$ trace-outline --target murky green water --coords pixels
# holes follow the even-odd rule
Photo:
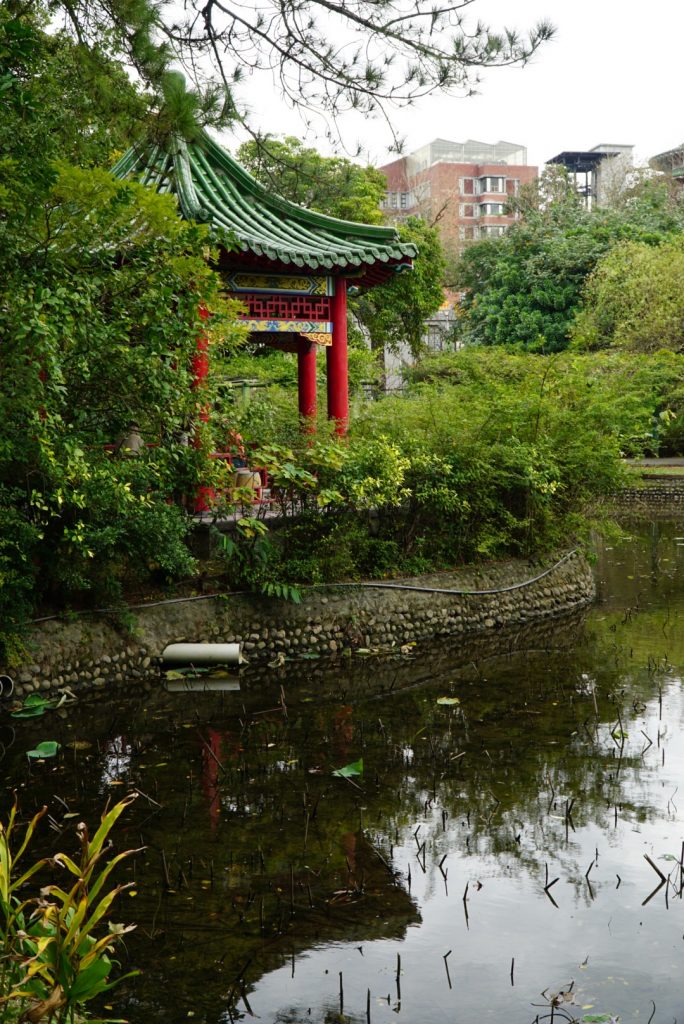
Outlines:
[[[1,721],[6,789],[19,785],[24,813],[46,802],[58,827],[46,840],[56,849],[74,847],[72,812],[95,821],[105,801],[136,787],[143,793],[116,835],[117,847],[146,845],[129,868],[137,894],[123,896],[116,917],[139,924],[128,942],[128,963],[145,973],[115,993],[116,1010],[137,1023],[226,1022],[253,1014],[263,1022],[319,1022],[344,1020],[418,1023],[550,1020],[550,999],[559,992],[556,1020],[610,1012],[625,1021],[684,1022],[684,914],[679,863],[684,837],[684,632],[684,524],[660,524],[643,530],[636,540],[603,550],[599,558],[600,602],[588,617],[459,648],[422,649],[410,657],[302,663],[271,672],[268,681],[244,674],[240,691],[216,695],[135,693],[98,706],[79,706],[32,722]],[[64,744],[58,761],[29,766],[24,752],[45,738]],[[345,780],[330,773],[362,758],[364,773]],[[645,855],[669,878],[654,894],[661,880]]]

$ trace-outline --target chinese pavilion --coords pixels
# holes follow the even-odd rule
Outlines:
[[[203,131],[192,143],[175,138],[166,145],[147,145],[129,150],[112,170],[119,178],[133,178],[161,192],[176,194],[182,217],[209,224],[220,248],[219,267],[228,294],[240,300],[246,308],[243,317],[255,338],[270,345],[297,353],[299,410],[301,417],[312,417],[316,411],[316,364],[318,348],[325,348],[326,356],[328,417],[336,421],[338,433],[345,433],[348,420],[347,331],[347,289],[365,289],[384,282],[394,274],[411,268],[417,247],[401,242],[394,228],[353,223],[310,211],[269,192]],[[199,378],[207,372],[206,354],[198,352],[194,371]]]

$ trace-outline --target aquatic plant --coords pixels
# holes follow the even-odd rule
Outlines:
[[[47,808],[43,807],[29,822],[22,837],[18,836],[17,807],[15,802],[6,825],[0,824],[0,987],[0,1022],[19,1020],[35,1024],[43,1020],[70,1022],[83,1018],[83,1005],[135,972],[109,980],[115,962],[110,955],[114,948],[133,927],[107,921],[114,901],[131,883],[107,887],[111,873],[119,863],[137,851],[128,850],[108,858],[111,845],[109,836],[114,824],[137,795],[132,793],[104,813],[99,827],[91,839],[87,825],[81,821],[75,830],[80,844],[80,858],[78,863],[64,853],[37,860],[24,870],[20,863]],[[48,884],[37,894],[24,898],[24,889],[38,872],[49,867],[66,870],[72,878],[71,885]]]

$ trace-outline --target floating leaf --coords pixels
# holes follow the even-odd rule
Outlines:
[[[439,705],[443,705],[452,706],[460,704],[460,699],[456,697],[451,697],[443,696],[438,698],[436,702]]]
[[[67,748],[77,751],[90,749],[92,746],[91,742],[83,740],[74,740],[64,744]]]
[[[615,1016],[611,1014],[584,1014],[581,1019],[582,1024],[613,1024],[616,1020]]]
[[[27,751],[27,757],[34,759],[41,759],[50,758],[55,757],[61,745],[55,741],[42,741],[34,749]]]
[[[336,777],[347,778],[355,776],[359,776],[363,774],[363,758],[361,758],[357,761],[349,764],[339,769],[333,771],[332,775]]]
[[[21,708],[11,714],[13,718],[29,718],[38,717],[44,714],[47,709],[52,707],[52,701],[38,694],[31,694],[26,697]]]

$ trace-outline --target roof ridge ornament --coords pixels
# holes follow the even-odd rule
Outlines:
[[[191,170],[187,142],[179,134],[174,134],[171,139],[171,150],[174,160],[174,170],[178,199],[184,217],[203,223],[209,223],[212,219],[211,210],[202,205],[196,190]]]

